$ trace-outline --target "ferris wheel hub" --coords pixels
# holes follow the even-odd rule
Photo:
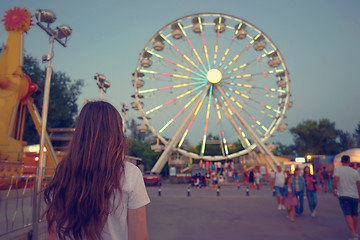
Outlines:
[[[206,77],[209,82],[214,84],[220,82],[222,78],[222,73],[217,69],[210,69],[207,73]]]

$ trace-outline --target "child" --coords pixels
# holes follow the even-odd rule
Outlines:
[[[294,222],[294,219],[295,207],[297,204],[297,199],[294,193],[295,191],[296,190],[292,188],[292,183],[293,181],[291,176],[288,176],[285,181],[285,187],[284,185],[285,191],[284,205],[286,206],[287,210],[287,217],[290,218],[291,221]]]

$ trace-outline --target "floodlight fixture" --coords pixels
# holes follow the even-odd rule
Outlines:
[[[62,25],[56,28],[57,36],[60,39],[69,37],[71,35],[72,31],[71,27],[67,25]]]
[[[35,16],[38,22],[41,22],[45,23],[50,24],[56,21],[56,16],[54,12],[50,10],[46,9],[37,9],[35,13]]]
[[[95,79],[100,90],[100,100],[102,100],[102,98],[104,91],[106,94],[107,89],[111,86],[110,82],[107,81],[105,76],[103,74],[95,73],[94,78]]]
[[[67,25],[62,25],[54,29],[50,28],[50,24],[55,22],[56,18],[56,17],[55,13],[50,10],[44,9],[45,10],[40,9],[36,9],[35,16],[37,20],[37,25],[42,29],[54,40],[55,40],[65,47],[69,36],[71,35],[72,31],[71,27]],[[46,26],[42,24],[45,22]],[[61,40],[65,38],[64,42]]]
[[[106,87],[106,89],[110,87],[112,85],[108,82],[106,81],[105,80],[103,85],[105,89]]]

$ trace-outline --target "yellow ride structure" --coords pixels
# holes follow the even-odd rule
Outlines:
[[[31,81],[30,77],[25,74],[22,69],[23,65],[23,56],[24,34],[30,29],[31,23],[31,14],[27,9],[15,7],[7,11],[4,17],[1,21],[4,22],[5,30],[8,31],[8,36],[1,53],[0,62],[0,158],[0,176],[10,176],[22,174],[22,169],[18,167],[11,168],[12,165],[23,165],[25,158],[23,153],[23,149],[26,144],[23,140],[23,133],[26,109],[28,110],[36,127],[39,134],[41,129],[41,118],[30,96],[33,92],[37,91],[38,87]],[[46,135],[47,163],[47,167],[55,167],[57,162],[56,156],[48,136]]]

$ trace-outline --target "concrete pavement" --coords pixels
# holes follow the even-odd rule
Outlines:
[[[349,239],[349,233],[337,200],[331,193],[318,193],[317,217],[311,217],[306,198],[303,216],[295,217],[295,223],[290,222],[286,217],[286,211],[278,211],[275,197],[273,197],[269,186],[265,186],[260,190],[250,190],[250,196],[246,196],[246,189],[243,185],[240,190],[235,186],[223,186],[218,197],[215,190],[205,189],[191,189],[190,197],[187,196],[187,184],[169,184],[165,183],[161,188],[161,197],[158,196],[158,187],[147,187],[151,202],[147,207],[147,214],[150,239],[155,240],[178,240],[182,239],[191,240],[218,240],[247,239],[251,240],[268,239],[280,240],[284,239],[305,240],[319,239],[336,240]]]
[[[246,189],[243,185],[240,190],[235,186],[222,186],[218,197],[216,190],[191,188],[190,197],[187,196],[187,184],[171,184],[165,182],[161,188],[161,194],[159,198],[159,187],[147,187],[151,202],[147,207],[148,228],[151,240],[236,240],[240,239],[253,240],[263,239],[278,240],[286,239],[299,240],[311,240],[315,239],[338,240],[349,239],[349,233],[337,200],[331,193],[318,193],[318,203],[317,214],[316,218],[311,218],[306,199],[303,217],[295,217],[295,223],[290,222],[286,217],[286,212],[277,210],[276,200],[268,186],[264,186],[261,190],[250,190],[250,196],[246,196]],[[19,233],[0,239],[13,240],[28,239],[24,228],[23,234]],[[40,224],[40,239],[46,239],[46,224]]]

